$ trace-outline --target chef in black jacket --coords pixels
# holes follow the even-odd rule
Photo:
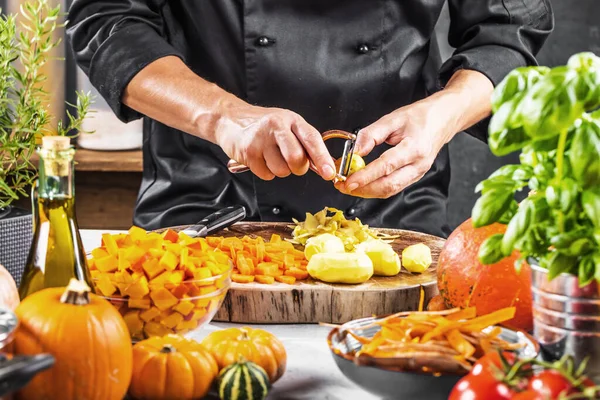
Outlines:
[[[433,30],[445,0],[75,0],[70,8],[68,34],[78,63],[120,119],[127,122],[144,117],[144,171],[133,223],[148,229],[193,223],[221,207],[242,203],[247,209],[250,220],[287,221],[329,206],[344,210],[348,217],[357,217],[371,226],[411,229],[441,236],[447,236],[446,209],[450,171],[447,144],[456,133],[465,130],[485,141],[492,89],[513,68],[536,64],[535,55],[554,26],[549,0],[449,0],[451,20],[449,42],[457,51],[442,66]],[[335,169],[330,155],[340,157],[342,140],[323,142],[319,133],[329,129],[341,129],[358,132],[357,153],[367,155],[367,167],[336,188],[331,184]],[[253,173],[230,174],[225,166],[230,157],[250,167]],[[307,170],[309,157],[318,166],[319,174]]]

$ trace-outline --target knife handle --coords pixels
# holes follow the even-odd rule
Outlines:
[[[206,233],[207,235],[225,228],[245,218],[246,216],[246,212],[245,207],[239,205],[227,207],[209,215],[197,223],[196,225],[204,225],[206,228]]]
[[[9,359],[0,359],[0,397],[8,395],[19,390],[24,387],[39,373],[53,366],[55,362],[54,357],[50,354],[38,354],[33,356],[15,356]]]

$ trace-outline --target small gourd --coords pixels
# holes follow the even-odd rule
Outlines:
[[[269,378],[265,370],[255,363],[245,360],[241,355],[237,362],[233,363],[221,370],[218,378],[219,388],[219,398],[222,400],[261,400],[265,399],[270,388],[270,383]]]

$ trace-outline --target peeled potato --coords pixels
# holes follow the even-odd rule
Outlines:
[[[356,251],[366,253],[373,263],[374,275],[387,276],[392,276],[396,275],[400,272],[402,264],[398,255],[391,245],[381,240],[369,240],[362,243],[357,246]]]
[[[373,264],[369,257],[364,253],[321,253],[313,255],[307,266],[307,270],[312,278],[331,283],[340,283],[357,284],[365,282],[373,276]]]
[[[366,166],[364,159],[360,156],[356,154],[353,154],[351,160],[350,164],[350,168],[348,176],[362,169]],[[339,170],[342,159],[343,158],[340,158],[335,161],[336,170],[340,171]]]
[[[421,273],[425,271],[430,266],[432,262],[432,258],[430,248],[426,245],[422,243],[412,245],[405,248],[402,253],[402,265],[410,272],[417,273]]]
[[[316,254],[323,253],[345,253],[345,248],[344,244],[340,238],[336,236],[331,234],[326,233],[320,235],[309,238],[306,243],[304,253],[306,259],[310,261],[312,257]]]

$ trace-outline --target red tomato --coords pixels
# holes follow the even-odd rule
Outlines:
[[[461,379],[454,387],[448,399],[449,400],[504,400],[513,398],[514,393],[509,387],[502,383],[492,380],[491,380],[484,376],[474,376],[469,374]]]
[[[487,379],[491,379],[496,380],[495,371],[502,369],[502,363],[498,352],[491,352],[478,359],[474,365],[469,375],[483,377]],[[508,362],[512,364],[515,359],[514,353],[508,352],[504,352],[503,355]]]
[[[525,390],[525,391],[517,393],[512,397],[512,400],[547,400],[547,398],[543,395],[535,391],[531,390]]]
[[[573,387],[569,381],[560,373],[554,370],[544,370],[532,377],[528,384],[528,389],[539,393],[551,399],[555,399],[559,397],[560,394],[567,395],[577,392],[577,389]]]

